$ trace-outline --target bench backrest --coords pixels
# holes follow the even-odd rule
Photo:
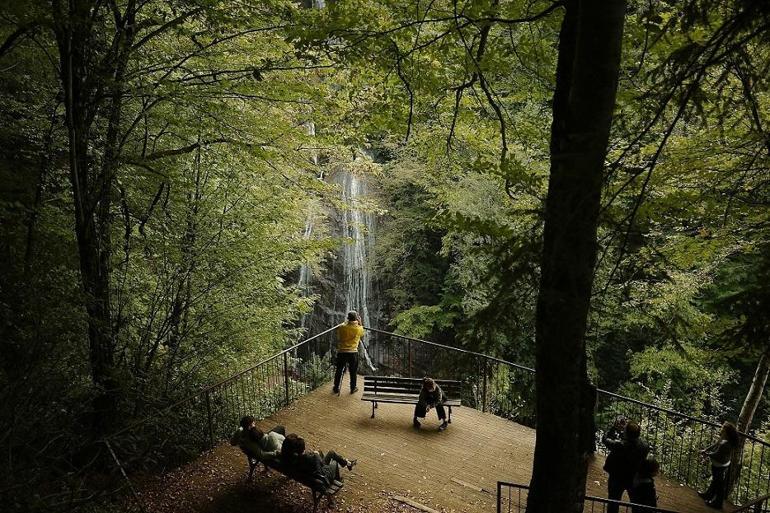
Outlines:
[[[408,394],[419,395],[422,388],[422,378],[411,378],[388,376],[364,376],[364,393],[385,394]],[[435,381],[442,389],[449,399],[457,399],[461,397],[462,387],[462,381],[450,380],[436,379]]]
[[[305,474],[298,472],[293,472],[294,469],[290,467],[285,467],[280,460],[273,460],[266,463],[269,467],[282,473],[292,479],[312,489],[312,490],[322,492],[326,490],[329,486],[324,478]],[[247,449],[239,446],[242,452],[244,453],[251,463],[251,460],[259,461],[253,453]]]

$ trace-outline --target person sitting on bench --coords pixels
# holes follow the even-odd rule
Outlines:
[[[306,447],[304,439],[293,433],[286,436],[281,453],[281,460],[283,467],[293,473],[314,478],[320,478],[329,485],[333,484],[335,480],[342,481],[339,468],[346,467],[350,470],[357,464],[357,460],[349,460],[339,455],[334,451],[330,451],[325,454],[317,451],[305,451]]]
[[[285,428],[281,425],[274,427],[269,433],[263,433],[256,425],[256,419],[251,416],[246,416],[241,419],[239,428],[233,435],[230,441],[231,445],[238,445],[247,455],[252,456],[262,463],[279,461],[280,453],[284,442]]]
[[[418,429],[421,425],[417,418],[424,418],[431,408],[435,407],[439,420],[443,422],[439,427],[439,431],[445,430],[448,426],[445,409],[443,404],[448,398],[438,384],[431,378],[425,376],[423,383],[415,409],[414,413],[413,426]]]

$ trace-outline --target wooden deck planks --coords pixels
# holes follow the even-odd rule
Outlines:
[[[420,431],[411,428],[413,406],[381,403],[375,419],[370,418],[370,404],[360,400],[360,394],[332,395],[330,386],[325,386],[260,424],[266,429],[273,424],[284,424],[289,432],[296,432],[305,437],[309,447],[325,450],[333,449],[346,456],[359,459],[356,474],[391,492],[408,497],[427,497],[434,501],[426,506],[458,512],[490,512],[495,510],[495,496],[457,483],[453,478],[493,492],[498,480],[528,484],[530,479],[535,439],[534,430],[492,415],[469,408],[457,408],[453,415],[453,422],[447,431],[439,434],[436,413],[431,410]],[[660,507],[688,512],[711,512],[693,490],[659,477],[657,481]],[[606,475],[602,469],[604,458],[598,455],[589,466],[588,494],[606,497]]]
[[[337,494],[333,511],[379,513],[410,510],[398,497],[444,513],[493,513],[496,506],[496,484],[498,480],[527,484],[530,478],[535,438],[534,430],[468,407],[455,408],[452,425],[444,432],[439,432],[435,411],[431,411],[419,432],[412,427],[413,406],[381,403],[375,420],[370,418],[370,403],[359,400],[361,394],[331,394],[331,385],[326,385],[259,423],[266,430],[279,423],[304,437],[309,449],[333,450],[346,457],[359,459],[352,473],[344,470],[345,487]],[[278,475],[260,476],[248,486],[243,482],[248,471],[245,458],[238,449],[223,443],[197,460],[144,486],[144,495],[156,503],[153,513],[243,513],[312,511],[312,506],[307,490]],[[711,513],[694,491],[660,477],[656,480],[661,507],[688,513]],[[602,471],[603,457],[596,457],[590,464],[587,493],[606,497],[606,474]],[[238,419],[233,419],[234,430]]]

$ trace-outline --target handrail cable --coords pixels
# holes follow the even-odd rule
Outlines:
[[[679,511],[670,510],[629,502],[588,495],[583,496],[584,501],[596,502],[608,505],[613,504],[624,507],[628,509],[634,508],[657,513],[683,513]],[[498,481],[497,487],[499,492],[503,486],[506,487],[529,491],[531,486],[521,484]],[[734,510],[733,513],[735,513],[740,510]],[[498,495],[498,502],[501,497]]]
[[[758,506],[762,505],[765,501],[770,501],[770,494],[767,494],[748,503],[736,509],[732,510],[732,513],[748,512],[757,511],[762,511],[762,508],[757,509],[757,505]]]
[[[293,345],[231,376],[213,384],[203,387],[198,391],[182,399],[164,407],[150,415],[104,437],[104,441],[120,435],[139,426],[156,417],[166,411],[170,410],[231,382],[250,371],[323,336],[335,330],[338,325],[336,325]],[[535,369],[492,356],[481,353],[387,331],[369,327],[363,327],[368,331],[462,353],[496,362],[535,374]],[[653,409],[665,413],[719,428],[720,424],[706,419],[702,419],[683,413],[651,404],[632,398],[597,388],[597,393],[599,393]],[[741,436],[765,446],[770,446],[768,442],[747,433],[739,432]]]
[[[241,376],[259,367],[320,337],[334,330],[338,326],[334,326],[323,331],[275,354],[231,376],[213,384],[203,387],[198,391],[184,398],[162,408],[142,419],[128,425],[121,429],[103,437],[102,441],[107,441],[112,438],[120,435],[141,425],[165,412],[181,405],[235,380]]]
[[[417,342],[482,358],[533,373],[537,372],[534,369],[489,355],[447,345],[429,341],[396,333],[389,332],[373,328],[365,327],[366,330],[406,340]],[[605,390],[597,388],[597,392],[609,396],[653,409],[668,414],[678,416],[684,419],[701,423],[717,428],[722,427],[718,423],[705,419],[699,418],[680,412],[648,403],[629,397]],[[763,445],[770,446],[770,443],[747,433],[739,432],[739,434],[747,439],[757,442]]]

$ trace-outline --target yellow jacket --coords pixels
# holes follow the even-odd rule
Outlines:
[[[337,352],[357,352],[359,343],[364,334],[364,328],[356,322],[346,322],[346,323],[339,325],[336,331],[338,340],[337,347]]]

